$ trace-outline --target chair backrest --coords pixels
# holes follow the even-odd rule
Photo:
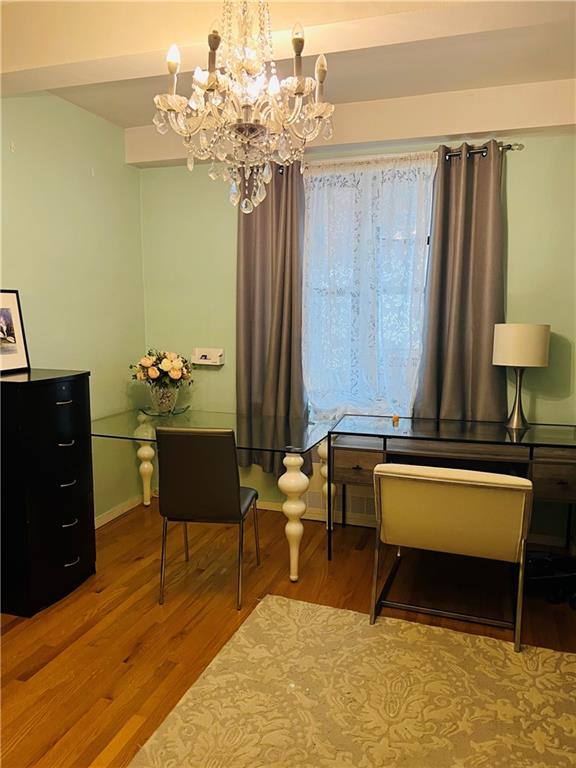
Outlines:
[[[239,478],[234,431],[229,429],[187,429],[158,427],[156,431],[159,473],[159,506],[161,515],[171,520],[206,522],[236,522],[241,519]]]
[[[529,526],[531,509],[532,484],[528,479],[505,475],[456,469],[395,464],[379,464],[374,470],[377,523],[382,541],[390,544],[518,563]]]

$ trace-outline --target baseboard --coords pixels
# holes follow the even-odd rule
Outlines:
[[[135,496],[108,510],[95,518],[95,528],[97,529],[113,521],[142,503],[142,496]]]

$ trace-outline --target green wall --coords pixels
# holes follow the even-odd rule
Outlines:
[[[229,204],[226,185],[208,178],[208,165],[200,165],[191,173],[184,167],[145,169],[141,173],[142,229],[142,252],[146,317],[146,344],[152,347],[168,348],[190,357],[193,347],[216,347],[225,349],[225,365],[220,368],[196,368],[193,374],[194,381],[189,394],[195,408],[217,411],[233,411],[235,407],[235,337],[237,209]]]
[[[550,323],[552,333],[548,368],[527,370],[525,377],[525,409],[529,420],[556,423],[576,423],[576,133],[551,133],[513,138],[525,145],[524,151],[507,153],[508,253],[507,321],[512,322]],[[512,403],[513,392],[510,378],[509,398]]]
[[[128,402],[128,364],[141,354],[144,343],[144,317],[141,257],[139,171],[124,164],[123,130],[48,93],[2,99],[2,286],[19,289],[31,363],[36,368],[87,369],[91,371],[92,416],[99,416],[125,409]],[[132,447],[113,441],[93,440],[97,515],[139,494],[137,468]]]

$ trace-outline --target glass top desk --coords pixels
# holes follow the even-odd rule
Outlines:
[[[133,441],[138,445],[137,454],[140,464],[139,470],[143,486],[143,504],[150,505],[151,479],[155,454],[156,426],[186,428],[225,428],[234,430],[238,450],[278,453],[284,455],[283,462],[286,470],[278,480],[278,487],[286,497],[282,509],[288,520],[285,530],[290,552],[290,579],[297,582],[299,549],[303,533],[302,517],[306,510],[306,504],[302,497],[309,487],[309,479],[301,470],[303,455],[324,440],[334,421],[312,423],[305,420],[282,421],[274,417],[253,417],[230,413],[187,410],[180,414],[158,417],[148,415],[139,410],[132,410],[93,420],[92,425],[92,437]]]
[[[328,554],[330,559],[332,550],[331,536],[334,483],[372,485],[374,465],[389,461],[475,468],[480,470],[522,475],[532,479],[535,499],[564,502],[572,505],[576,503],[576,425],[535,424],[524,430],[509,430],[501,423],[409,418],[400,418],[396,425],[390,416],[344,415],[328,432],[326,447],[320,447],[318,452],[329,456],[327,478],[332,493],[327,494]]]

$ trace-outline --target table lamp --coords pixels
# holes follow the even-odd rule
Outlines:
[[[516,376],[516,384],[514,404],[506,425],[510,429],[524,429],[529,426],[522,409],[521,393],[522,381],[525,368],[530,367],[546,367],[548,363],[550,325],[540,324],[526,324],[505,323],[494,325],[493,364],[514,367]]]

